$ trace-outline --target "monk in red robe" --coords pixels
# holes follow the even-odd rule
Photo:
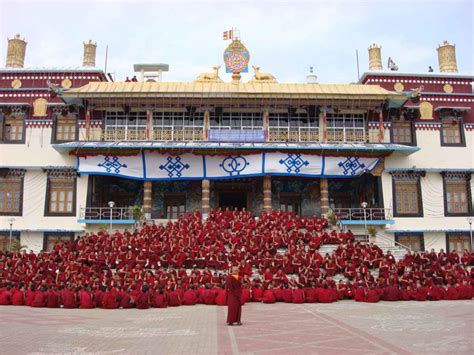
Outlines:
[[[226,282],[227,290],[227,303],[228,307],[227,322],[228,325],[232,325],[237,322],[237,325],[241,325],[242,295],[242,290],[238,267],[233,267],[231,274],[227,276]]]

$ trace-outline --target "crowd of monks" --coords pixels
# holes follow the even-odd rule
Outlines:
[[[409,300],[426,301],[468,299],[473,298],[474,272],[474,254],[466,250],[462,254],[431,251],[408,253],[398,262],[390,252],[384,253],[376,244],[356,242],[352,233],[330,230],[326,219],[314,217],[304,218],[280,211],[263,212],[257,219],[248,211],[213,210],[204,221],[198,212],[187,214],[178,220],[164,225],[145,225],[134,231],[89,233],[71,242],[55,245],[51,252],[0,252],[0,305],[22,305],[35,307],[94,308],[146,308],[201,304],[214,305],[226,305],[227,297],[225,282],[230,266],[238,267],[243,285],[242,302],[290,302],[294,303],[315,302],[327,303],[345,299],[366,302]],[[322,244],[334,244],[338,246],[332,254],[321,255],[318,250]]]

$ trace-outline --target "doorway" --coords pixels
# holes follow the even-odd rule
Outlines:
[[[219,197],[218,204],[220,208],[224,210],[228,208],[228,209],[232,210],[236,209],[241,210],[244,208],[247,208],[247,191],[219,191]]]

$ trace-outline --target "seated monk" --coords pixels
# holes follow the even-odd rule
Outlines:
[[[194,286],[191,286],[191,288],[185,291],[183,297],[183,305],[196,305],[198,300],[197,294],[194,288]]]
[[[180,296],[180,294],[178,290],[170,290],[168,294],[168,305],[172,307],[182,306],[182,300]]]
[[[20,286],[22,287],[19,289],[15,288],[12,292],[12,305],[19,306],[20,306],[24,305],[25,301],[25,291],[24,286]]]
[[[150,308],[151,304],[151,293],[148,285],[146,284],[144,285],[143,285],[140,293],[136,300],[136,308],[139,309],[146,309]]]
[[[35,297],[31,305],[33,307],[45,307],[47,306],[48,294],[48,289],[46,285],[47,284],[43,284],[40,289],[36,292]]]
[[[459,293],[455,286],[452,286],[452,285],[448,287],[445,297],[446,300],[458,300],[459,298]]]
[[[252,302],[261,302],[263,298],[263,290],[259,285],[255,285],[252,289]]]
[[[251,296],[250,289],[247,287],[243,287],[242,290],[242,304],[243,304],[247,303],[251,301]]]
[[[366,289],[361,285],[360,285],[354,289],[354,300],[357,302],[366,302]]]
[[[397,285],[389,285],[383,289],[383,298],[381,298],[385,301],[396,301],[400,300],[400,291]]]
[[[77,308],[77,297],[76,293],[73,289],[73,287],[70,283],[65,290],[62,291],[62,297],[61,295],[62,303],[64,308]]]
[[[12,303],[12,297],[11,286],[8,285],[3,291],[0,291],[0,305],[11,305]]]
[[[292,303],[293,299],[293,293],[292,289],[290,289],[286,284],[285,287],[283,290],[283,301],[287,303]]]
[[[305,295],[301,285],[298,285],[298,288],[294,289],[292,295],[292,303],[299,304],[304,303],[305,301]]]
[[[51,287],[48,292],[47,300],[47,304],[46,307],[49,308],[60,308],[61,302],[61,294],[58,290],[56,286],[51,286]]]
[[[35,297],[36,293],[36,288],[34,284],[31,284],[30,288],[29,289],[26,294],[25,305],[30,307]]]
[[[270,285],[269,288],[265,289],[263,293],[263,303],[265,303],[272,304],[276,302],[275,293],[274,295],[274,290],[273,290]]]
[[[365,302],[375,303],[380,301],[380,297],[378,291],[374,289],[369,289],[367,292],[367,296]]]
[[[168,300],[163,288],[159,288],[157,293],[155,294],[153,306],[157,308],[167,308],[168,304]]]
[[[209,305],[213,305],[217,304],[215,302],[217,294],[215,289],[210,288],[210,284],[206,285],[206,290],[204,293],[204,304]]]
[[[117,309],[119,306],[117,294],[116,290],[109,286],[107,290],[104,294],[102,301],[102,308],[105,309]]]
[[[79,291],[79,308],[86,309],[96,308],[93,299],[93,294],[90,289],[89,285],[85,285],[84,288]]]

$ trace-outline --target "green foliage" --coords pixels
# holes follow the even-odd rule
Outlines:
[[[104,223],[105,224],[100,224],[98,227],[99,231],[103,232],[107,232],[109,228],[109,226],[108,225]]]
[[[328,213],[327,217],[329,224],[333,225],[331,226],[336,226],[337,222],[337,217],[335,213],[331,211],[331,212]]]
[[[15,238],[13,238],[10,247],[10,251],[14,252],[18,252],[22,250],[22,249],[26,249],[29,247],[25,245],[21,245],[21,241],[19,239]]]
[[[368,234],[372,237],[375,237],[377,232],[377,230],[375,226],[369,226],[367,229]]]
[[[144,215],[142,207],[138,205],[134,205],[131,207],[133,219],[138,223],[143,219]]]

